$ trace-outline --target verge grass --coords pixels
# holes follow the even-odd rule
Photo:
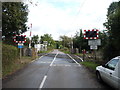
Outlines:
[[[16,59],[16,61],[11,63],[11,64],[8,65],[4,67],[2,74],[2,76],[3,78],[7,76],[8,75],[10,75],[18,70],[22,68],[27,64],[36,58],[27,57],[23,57],[20,59]]]
[[[99,64],[94,63],[96,62],[92,62],[88,61],[90,62],[84,61],[86,62],[80,62],[80,64],[84,65],[84,66],[93,70],[96,70],[96,68]]]

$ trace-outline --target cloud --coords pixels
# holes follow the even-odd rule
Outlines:
[[[52,34],[53,38],[56,40],[58,40],[60,35],[66,35],[70,36],[72,35],[73,37],[76,32],[77,31],[82,28],[83,29],[90,29],[94,28],[103,29],[103,23],[105,22],[107,11],[107,9],[112,1],[113,0],[40,0],[37,6],[29,6],[29,10],[30,10],[28,18],[28,26],[31,22],[33,24],[32,33],[34,35],[42,35],[46,33]],[[25,33],[29,35],[29,32]]]

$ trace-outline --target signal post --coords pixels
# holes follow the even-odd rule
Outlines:
[[[13,38],[14,42],[18,44],[18,48],[20,49],[20,57],[19,57],[21,60],[22,53],[23,43],[27,42],[26,41],[26,35],[15,35]]]
[[[101,45],[101,39],[99,39],[99,36],[98,31],[100,30],[94,29],[92,30],[87,30],[89,31],[85,30],[84,29],[85,34],[84,32],[84,39],[88,39],[88,44],[90,47],[90,49],[94,51],[94,56],[96,61],[96,50],[98,49],[98,45]]]

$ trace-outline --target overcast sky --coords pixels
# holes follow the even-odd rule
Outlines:
[[[59,40],[59,36],[61,35],[65,35],[70,36],[70,37],[75,35],[76,31],[79,31],[79,29],[85,30],[96,28],[100,30],[106,29],[105,28],[103,25],[106,19],[107,9],[112,2],[115,1],[119,1],[117,0],[32,0],[33,2],[33,4],[30,4],[29,2],[29,12],[27,25],[28,24],[29,26],[32,22],[32,35],[38,35],[40,36],[47,33],[50,34],[52,34],[53,39],[55,40]],[[28,37],[29,35],[29,31],[25,33]],[[36,4],[38,5],[35,5]]]

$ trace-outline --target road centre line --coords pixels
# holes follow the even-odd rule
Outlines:
[[[40,88],[42,88],[43,87],[45,82],[47,78],[47,75],[45,75],[39,87]],[[51,67],[56,58],[58,54],[59,53],[57,53],[54,58],[50,65]]]
[[[52,66],[58,54],[59,53],[57,53],[54,58],[50,65],[51,66]]]
[[[77,64],[79,65],[77,66],[81,66],[79,63],[68,54],[67,55]]]
[[[40,88],[42,88],[47,78],[47,76],[45,75],[39,87]]]
[[[75,56],[81,60],[83,63],[83,59],[76,55]]]

